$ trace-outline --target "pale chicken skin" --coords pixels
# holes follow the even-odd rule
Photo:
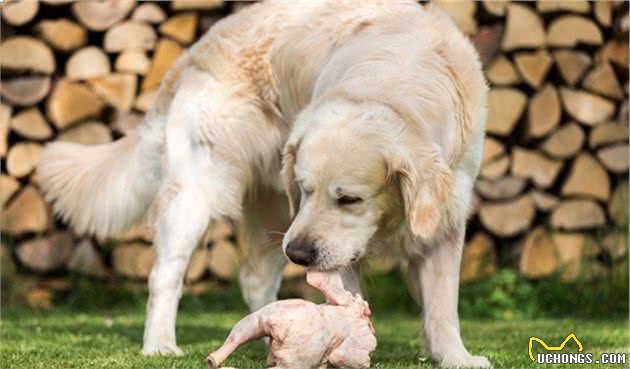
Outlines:
[[[376,340],[373,327],[369,319],[371,313],[367,304],[358,294],[354,296],[343,289],[340,275],[334,272],[308,272],[307,277],[308,283],[322,291],[327,299],[328,303],[319,305],[300,299],[283,300],[270,304],[247,316],[235,325],[223,345],[217,350],[209,354],[207,361],[210,369],[218,368],[225,359],[242,344],[261,337],[269,337],[270,352],[266,362],[270,367],[280,369],[301,369],[326,368],[330,366],[342,368],[370,368],[370,354],[376,347]]]

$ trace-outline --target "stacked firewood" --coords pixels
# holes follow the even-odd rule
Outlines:
[[[621,2],[543,1],[532,3],[511,3],[499,1],[483,1],[465,12],[462,6],[453,6],[454,19],[476,39],[480,51],[487,51],[486,74],[490,86],[487,134],[480,177],[475,186],[477,198],[469,244],[465,251],[462,279],[469,280],[496,270],[496,260],[515,265],[526,277],[537,278],[559,272],[564,279],[571,280],[584,275],[605,272],[606,267],[625,257],[627,252],[628,196],[628,7]],[[489,24],[479,26],[474,19],[485,19]]]
[[[151,243],[152,235],[149,227],[141,224],[124,233],[105,240],[98,240],[74,234],[63,224],[53,219],[50,208],[38,190],[37,179],[33,173],[44,143],[57,140],[89,144],[104,144],[125,135],[143,121],[143,115],[151,106],[162,77],[178,56],[216,21],[229,13],[231,7],[218,0],[175,1],[171,3],[144,2],[139,4],[133,0],[119,0],[99,2],[50,1],[8,2],[2,8],[2,42],[0,46],[0,65],[2,72],[0,116],[0,154],[2,158],[0,189],[3,211],[1,228],[14,246],[13,256],[25,270],[46,273],[64,269],[99,277],[115,274],[142,279],[147,277],[155,256]],[[187,281],[199,280],[208,270],[218,278],[231,278],[237,270],[238,256],[232,225],[224,221],[219,221],[211,226],[203,244],[195,252],[187,274]]]
[[[568,280],[582,273],[584,257],[599,266],[604,254],[615,260],[625,257],[627,245],[628,161],[628,6],[621,2],[590,2],[573,0],[530,3],[436,1],[477,44],[485,62],[490,91],[488,130],[480,179],[476,185],[476,195],[461,279],[470,280],[493,272],[500,265],[515,265],[525,276],[537,278],[560,270]],[[75,234],[54,217],[38,188],[35,171],[44,143],[56,140],[101,145],[125,135],[142,122],[143,114],[151,107],[162,77],[178,56],[217,20],[248,5],[217,0],[185,0],[137,3],[133,0],[87,1],[46,0],[4,3],[2,7],[0,135],[2,230],[11,255],[24,271],[46,273],[66,270],[101,277],[114,274],[137,279],[146,279],[154,258],[149,227],[142,225],[103,241]],[[239,264],[234,225],[222,220],[213,225],[194,255],[186,279],[196,282],[207,273],[225,279],[233,277]],[[386,271],[396,264],[386,261],[375,266]],[[301,272],[292,268],[286,273],[293,275]]]

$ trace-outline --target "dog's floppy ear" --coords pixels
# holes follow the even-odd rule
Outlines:
[[[284,187],[289,201],[290,213],[291,217],[295,217],[300,200],[300,191],[297,183],[295,179],[295,172],[294,168],[296,160],[297,144],[287,144],[284,150],[282,160],[282,169],[281,174]]]
[[[437,153],[432,153],[415,163],[410,160],[404,160],[396,171],[400,185],[407,220],[413,234],[425,239],[429,239],[434,236],[441,221],[443,207],[451,191],[452,173],[449,167]]]

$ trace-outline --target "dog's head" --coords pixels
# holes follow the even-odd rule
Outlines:
[[[332,269],[349,265],[364,255],[371,240],[378,231],[385,227],[397,230],[406,224],[413,235],[429,239],[436,231],[441,221],[442,206],[450,190],[451,171],[431,145],[427,147],[413,139],[416,135],[406,131],[406,125],[394,112],[377,104],[355,104],[347,102],[335,102],[316,109],[306,109],[298,118],[284,151],[282,175],[294,220],[283,240],[283,249],[288,258],[298,264],[321,269]]]

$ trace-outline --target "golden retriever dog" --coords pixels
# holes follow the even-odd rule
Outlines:
[[[355,262],[379,249],[393,250],[406,259],[412,295],[422,303],[427,349],[433,359],[445,366],[489,367],[488,359],[468,353],[461,338],[457,308],[460,263],[472,190],[480,165],[486,116],[487,89],[476,50],[445,14],[431,7],[425,8],[413,2],[369,2],[335,1],[294,3],[274,2],[255,4],[220,21],[176,62],[162,82],[155,106],[137,132],[110,144],[95,146],[55,143],[46,148],[38,172],[40,183],[58,214],[78,231],[102,237],[121,230],[150,213],[154,229],[157,258],[150,275],[143,353],[148,354],[182,354],[176,344],[175,323],[182,282],[190,257],[213,218],[228,217],[241,223],[246,254],[239,277],[245,301],[253,311],[275,300],[286,260],[321,270],[346,268],[344,283],[349,290],[359,292]],[[281,253],[269,247],[270,233],[285,231]]]

